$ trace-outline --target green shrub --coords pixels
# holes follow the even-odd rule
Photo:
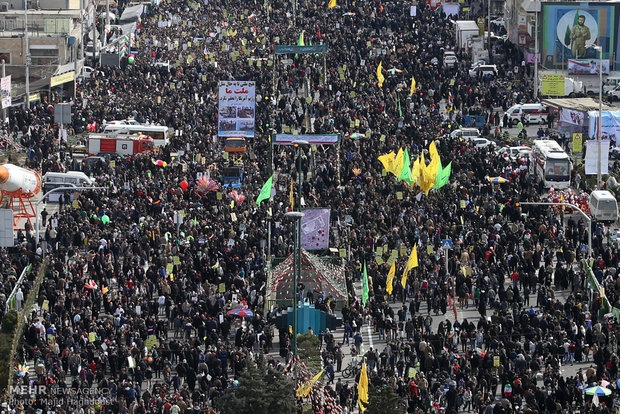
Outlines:
[[[18,313],[14,310],[10,310],[10,311],[6,313],[2,321],[2,332],[12,334],[15,330],[16,324],[17,326],[18,317]]]

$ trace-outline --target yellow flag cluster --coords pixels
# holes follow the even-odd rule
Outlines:
[[[384,75],[382,73],[382,62],[380,62],[379,66],[378,64],[377,72],[378,86],[381,87],[382,87],[385,79]]]
[[[328,4],[328,8],[332,8],[336,7],[337,3],[336,4],[336,0],[330,0]]]
[[[418,185],[427,195],[432,187],[436,185],[436,180],[442,169],[441,160],[434,141],[432,141],[429,146],[430,163],[427,166],[423,153],[417,158],[411,167],[408,159],[408,152],[400,148],[395,156],[394,151],[377,157],[386,171],[396,176],[399,180],[405,177],[411,177],[406,179],[411,186]],[[404,168],[410,169],[410,175],[407,171],[403,171]]]
[[[409,271],[410,270],[414,268],[418,267],[418,265],[417,244],[416,243],[412,249],[412,250],[406,266],[403,273],[401,280],[401,284],[404,288],[406,287],[407,279],[407,275]]]

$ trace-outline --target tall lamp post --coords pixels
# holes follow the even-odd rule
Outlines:
[[[602,72],[603,50],[600,45],[594,45],[593,48],[599,51],[599,109],[598,118],[597,141],[597,188],[601,190],[602,182],[602,151],[601,147],[602,143],[601,141],[602,121],[602,95],[603,91]]]
[[[297,284],[301,277],[301,219],[304,215],[301,209],[302,175],[302,147],[310,144],[305,140],[295,140],[291,142],[297,150],[298,165],[297,166],[298,179],[297,206],[297,211],[285,213],[285,216],[296,220],[295,227],[294,252],[293,293],[293,325],[292,346],[293,356],[297,356],[297,325],[298,299]]]

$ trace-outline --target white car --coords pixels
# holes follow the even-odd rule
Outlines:
[[[446,51],[444,54],[443,61],[443,65],[447,67],[455,67],[458,63],[458,59],[453,51]]]
[[[468,140],[481,137],[480,136],[480,132],[478,129],[474,128],[462,128],[452,131],[450,135],[451,137],[452,138],[461,138],[464,140]]]
[[[514,147],[503,147],[496,151],[497,156],[504,159],[508,161],[515,161],[521,157],[526,157],[532,153],[532,149],[526,146],[518,146]]]
[[[504,27],[505,27],[505,21],[504,17],[500,17],[490,20],[490,23],[493,24],[498,25]]]
[[[474,138],[476,139],[472,139],[469,141],[474,147],[479,148],[493,147],[497,144],[496,143],[485,138]]]

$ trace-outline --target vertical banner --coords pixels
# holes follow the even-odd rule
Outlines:
[[[580,153],[582,152],[583,140],[583,134],[581,133],[573,133],[572,148],[572,152],[575,153]]]
[[[11,91],[11,75],[1,78],[0,85],[0,93],[1,105],[2,109],[4,109],[11,106],[12,102]]]
[[[330,209],[306,209],[301,220],[301,247],[306,250],[310,250],[325,249],[329,247],[329,233]]]
[[[598,168],[599,156],[600,156],[601,172],[602,176],[608,174],[608,161],[610,140],[600,141],[600,155],[598,149],[599,140],[588,140],[587,145],[585,163],[585,175],[598,175]]]
[[[255,131],[255,81],[219,81],[218,108],[218,136],[233,136],[254,137]]]

